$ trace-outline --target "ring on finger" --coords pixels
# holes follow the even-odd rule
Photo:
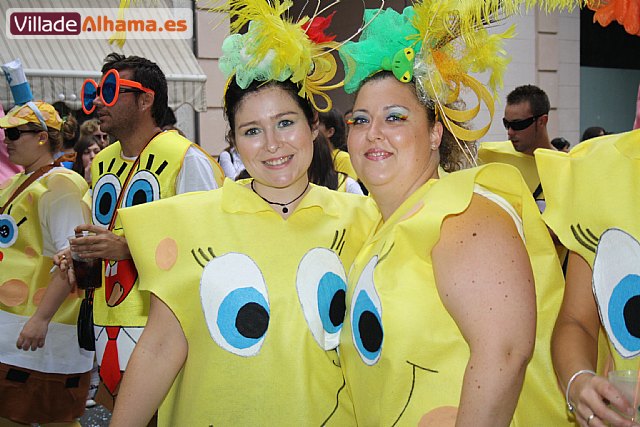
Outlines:
[[[596,416],[593,412],[587,419],[587,426],[589,426],[591,421],[595,418],[596,418]]]

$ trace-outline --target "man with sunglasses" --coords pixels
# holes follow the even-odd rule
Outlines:
[[[92,165],[92,223],[78,227],[77,231],[86,230],[96,234],[71,241],[73,248],[83,258],[99,258],[104,260],[102,286],[95,290],[94,299],[95,346],[102,384],[96,400],[109,408],[113,405],[122,375],[129,358],[146,322],[150,298],[137,290],[137,271],[130,254],[126,238],[123,234],[118,213],[120,208],[151,202],[185,192],[214,189],[222,183],[223,173],[216,161],[194,144],[174,131],[162,131],[160,126],[167,109],[167,86],[164,74],[156,64],[144,58],[113,53],[106,57],[100,83],[88,79],[83,85],[81,95],[82,107],[86,114],[96,113],[100,123],[100,130],[118,139],[95,156]],[[188,221],[188,218],[176,218],[176,221]]]
[[[481,144],[478,152],[478,156],[481,163],[497,162],[510,164],[519,169],[538,204],[541,213],[544,209],[545,205],[534,156],[534,151],[540,148],[554,149],[550,142],[547,130],[548,115],[550,108],[548,96],[542,89],[533,85],[524,85],[516,88],[508,94],[503,121],[509,141],[499,142],[486,142]]]
[[[478,153],[479,162],[484,164],[493,162],[506,163],[516,167],[520,171],[532,194],[541,213],[545,210],[546,204],[540,179],[538,173],[534,152],[540,148],[555,150],[550,141],[547,130],[548,116],[550,104],[547,94],[539,87],[532,85],[523,85],[516,88],[508,94],[503,121],[509,140],[502,142],[486,142],[481,144]],[[554,233],[549,231],[556,244],[556,251],[565,271],[568,251],[558,240]]]

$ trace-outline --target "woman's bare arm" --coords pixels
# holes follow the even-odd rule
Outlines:
[[[114,427],[123,426],[146,426],[164,399],[186,359],[188,351],[188,345],[180,324],[174,314],[159,298],[151,293],[150,310],[147,324],[128,364],[120,389],[110,425]]]
[[[511,217],[494,203],[480,196],[475,195],[468,209],[460,215],[449,217],[443,222],[441,238],[433,251],[434,272],[439,293],[445,306],[457,324],[470,348],[470,358],[466,367],[456,423],[456,426],[508,426],[512,418],[522,386],[527,365],[532,355],[535,341],[536,306],[534,280],[527,252]]]

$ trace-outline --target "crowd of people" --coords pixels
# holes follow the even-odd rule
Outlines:
[[[0,119],[7,159],[0,194],[0,425],[75,424],[91,400],[113,412],[112,426],[255,425],[588,426],[637,426],[639,392],[619,389],[608,374],[624,369],[637,373],[640,350],[637,301],[640,296],[640,223],[636,220],[639,194],[630,183],[637,181],[640,130],[611,135],[602,128],[588,128],[580,145],[549,137],[550,102],[542,88],[525,83],[508,94],[502,120],[508,141],[475,143],[482,132],[467,126],[476,114],[458,101],[454,82],[468,86],[485,103],[490,89],[469,75],[473,61],[499,82],[504,52],[494,38],[482,52],[472,47],[488,40],[486,11],[469,10],[454,38],[445,18],[422,25],[430,6],[420,1],[398,13],[391,8],[365,11],[360,38],[338,45],[324,33],[332,20],[318,17],[293,23],[283,17],[286,10],[268,4],[256,10],[240,0],[215,10],[230,14],[231,34],[222,45],[221,69],[227,80],[224,102],[228,146],[216,160],[180,132],[168,102],[166,77],[158,65],[143,57],[111,53],[104,60],[100,82],[87,79],[80,92],[84,121],[62,116],[47,102],[32,101],[16,106]],[[355,97],[347,117],[333,107],[328,91],[336,89],[336,48],[345,68],[344,90]],[[78,259],[99,262],[98,279],[85,285]],[[419,67],[446,57],[455,69]],[[453,42],[469,59],[457,62],[449,50]]]

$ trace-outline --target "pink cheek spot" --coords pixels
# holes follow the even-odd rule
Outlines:
[[[29,290],[28,285],[23,281],[16,279],[12,279],[0,285],[0,303],[10,307],[12,307],[20,305],[27,301]]]
[[[449,406],[443,406],[432,410],[423,416],[420,420],[418,424],[419,427],[454,427],[456,423],[457,412],[458,408]]]
[[[34,194],[30,193],[27,196],[26,201],[27,199],[27,201],[30,205],[33,204],[33,195]]]
[[[1,250],[0,252],[0,262],[3,260],[4,256],[3,252]]]
[[[24,251],[25,255],[30,258],[33,258],[37,256],[37,254],[35,250],[32,247],[28,246],[27,246]]]
[[[35,306],[39,306],[39,305],[43,298],[47,288],[45,287],[46,288],[41,288],[37,290],[34,294],[32,298],[32,301]]]
[[[11,181],[12,180],[8,179],[0,183],[0,190],[8,188]]]
[[[175,240],[170,238],[166,238],[159,242],[156,248],[155,254],[155,258],[157,266],[162,270],[168,271],[173,267],[177,260],[178,250],[178,246]]]

